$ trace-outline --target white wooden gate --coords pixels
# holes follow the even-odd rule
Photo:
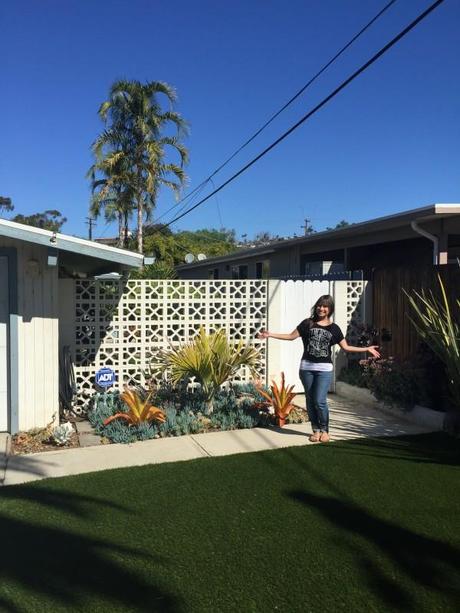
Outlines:
[[[273,332],[291,333],[300,322],[311,315],[311,308],[319,297],[326,294],[332,295],[335,305],[335,312],[333,318],[351,343],[356,342],[349,324],[353,321],[369,322],[371,313],[370,288],[367,281],[320,281],[312,280],[292,281],[270,280],[269,284],[268,299],[268,329]],[[299,338],[294,341],[283,341],[272,339],[268,340],[267,363],[267,376],[268,382],[274,378],[279,381],[281,372],[285,373],[287,383],[295,385],[294,391],[299,392],[303,390],[298,374],[303,348],[303,341]],[[335,380],[346,360],[345,353],[336,346],[333,352],[334,375],[330,390],[335,391]]]
[[[292,332],[301,321],[310,316],[312,307],[318,298],[322,295],[330,293],[330,281],[283,281],[271,280],[269,284],[268,329],[273,332],[288,333]],[[294,391],[299,392],[303,391],[298,375],[299,365],[303,351],[303,341],[299,338],[294,341],[284,341],[269,339],[268,344],[268,379],[279,379],[281,371],[285,373],[286,383],[295,384]]]

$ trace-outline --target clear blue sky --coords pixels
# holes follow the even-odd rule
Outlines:
[[[164,80],[178,89],[178,110],[190,123],[189,191],[202,181],[299,88],[385,4],[385,0],[234,0],[227,2],[204,0],[167,2],[163,0],[15,0],[1,5],[1,126],[0,195],[12,197],[17,212],[27,214],[57,207],[69,219],[62,231],[85,236],[89,189],[85,174],[92,160],[89,148],[102,126],[96,112],[115,79]],[[437,202],[460,202],[460,82],[457,63],[460,56],[460,1],[448,0],[367,72],[243,176],[196,211],[179,222],[177,229],[225,226],[250,235],[265,230],[282,235],[300,234],[304,217],[309,217],[318,230],[344,219],[355,222]],[[323,77],[215,179],[216,186],[289,127],[431,3],[424,0],[399,0]],[[173,195],[165,191],[159,199],[158,216],[174,203]],[[100,219],[94,236],[116,233]]]

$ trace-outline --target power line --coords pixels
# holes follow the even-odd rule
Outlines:
[[[163,225],[167,226],[171,225],[197,208],[233,181],[243,173],[275,147],[307,120],[324,106],[363,72],[368,68],[405,36],[445,0],[437,0],[414,20],[370,59],[357,70],[295,124],[270,145],[226,181],[199,202],[181,214],[177,216],[171,221]]]
[[[181,208],[179,209],[178,214],[185,210],[189,204],[195,200],[204,188],[207,183],[211,179],[207,179],[207,180],[203,182],[199,185],[191,192],[168,209],[158,217],[156,218],[156,222],[158,222],[178,206],[182,204]],[[190,202],[185,202],[188,198],[192,198]]]
[[[301,88],[250,137],[228,158],[202,182],[193,190],[164,212],[157,220],[161,219],[178,206],[189,198],[199,190],[200,190],[219,172],[248,145],[289,106],[309,87],[313,84],[320,75],[324,72],[378,19],[398,0],[391,0],[356,34]]]

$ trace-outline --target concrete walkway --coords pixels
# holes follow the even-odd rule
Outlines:
[[[0,434],[0,485],[12,485],[50,477],[59,477],[109,469],[209,457],[274,449],[292,446],[313,445],[318,443],[310,443],[307,436],[311,431],[309,424],[302,423],[278,428],[258,428],[157,439],[129,444],[100,445],[26,455],[8,456],[9,435]],[[328,397],[331,413],[330,435],[333,441],[346,440],[355,438],[406,435],[428,432],[433,429],[408,423],[402,417],[383,413],[374,407],[361,405],[334,395]],[[303,397],[299,395],[296,403],[301,405]]]

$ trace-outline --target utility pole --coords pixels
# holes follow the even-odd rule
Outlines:
[[[95,221],[92,217],[87,217],[84,219],[88,220],[85,222],[88,226],[88,239],[91,240],[92,240],[92,232],[93,226],[95,226],[97,225]]]
[[[313,229],[309,222],[312,221],[307,218],[305,218],[304,221],[305,222],[304,225],[299,226],[304,229],[304,235],[306,236],[312,233]]]

